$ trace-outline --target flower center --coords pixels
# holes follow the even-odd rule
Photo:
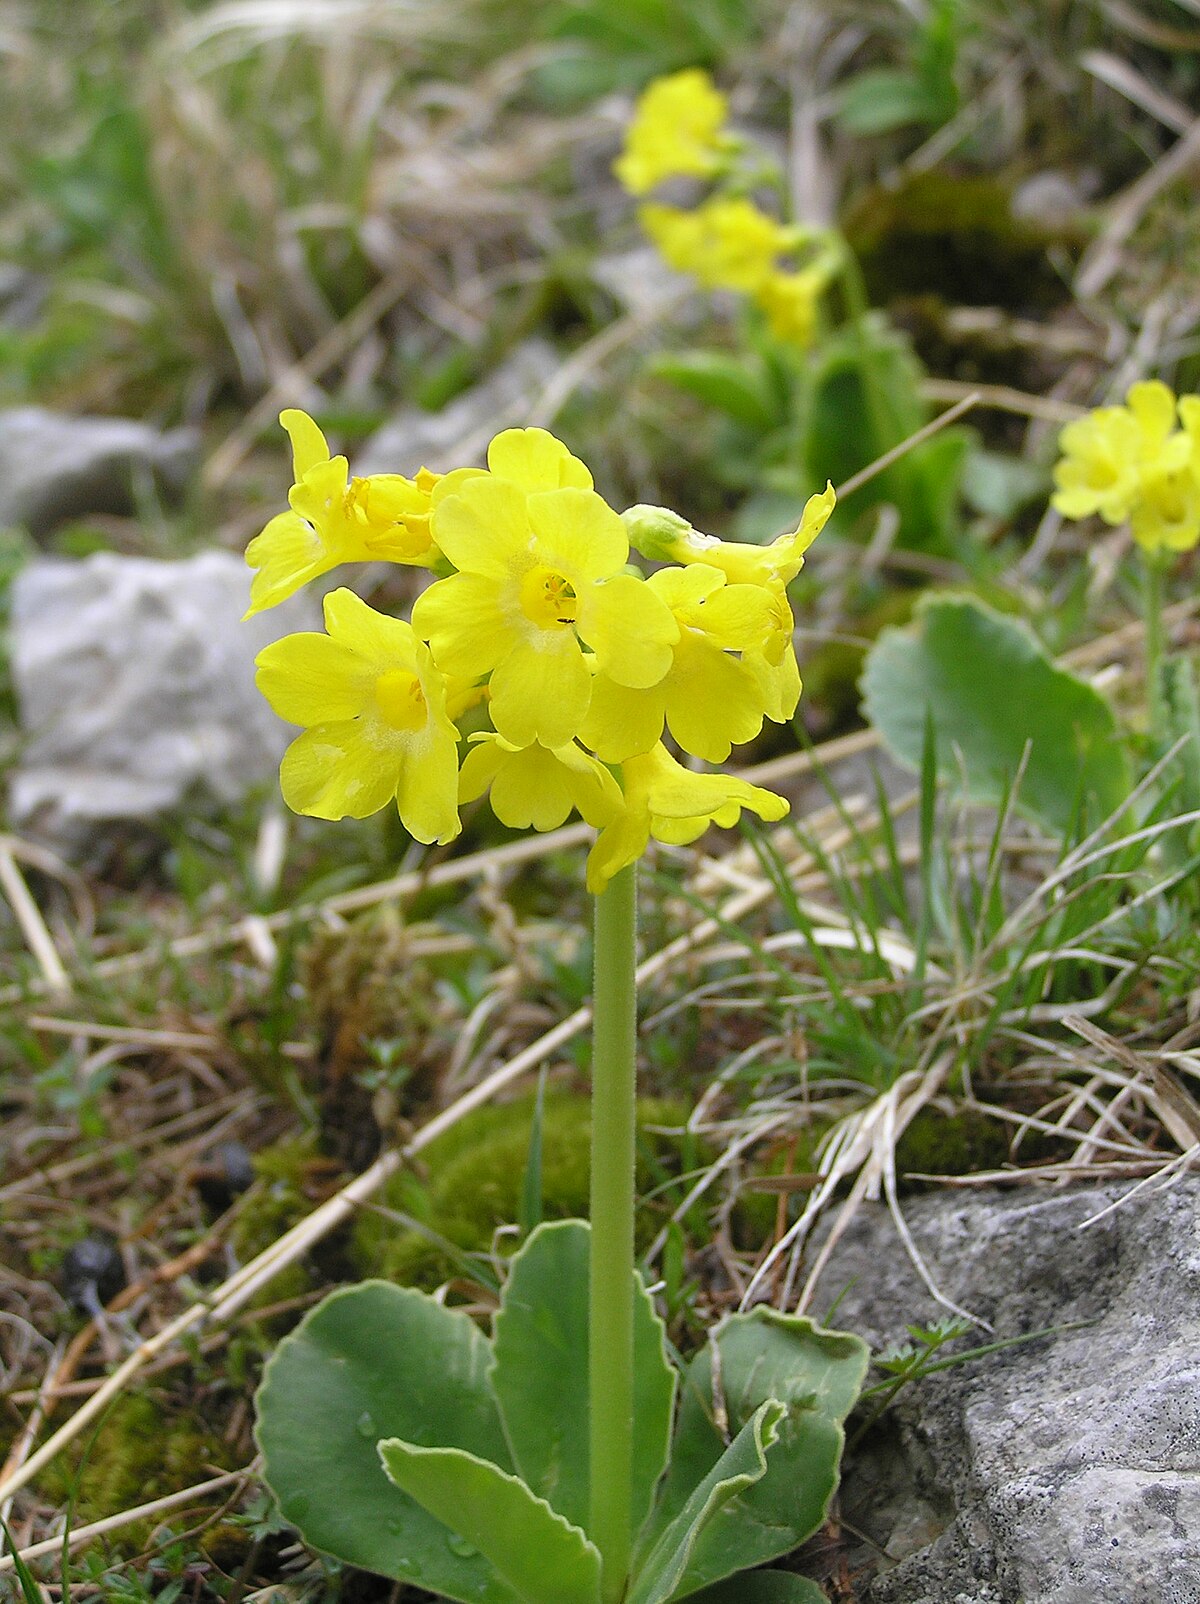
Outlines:
[[[530,569],[523,577],[520,588],[520,603],[522,611],[529,620],[542,629],[564,628],[574,623],[577,615],[577,598],[574,588],[564,576],[545,566],[537,566]]]
[[[378,710],[385,722],[395,730],[412,731],[423,728],[427,721],[427,706],[420,681],[416,674],[404,669],[393,669],[380,676],[375,684],[375,699]]]

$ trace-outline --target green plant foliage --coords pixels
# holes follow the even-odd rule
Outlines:
[[[779,1557],[804,1541],[823,1522],[836,1482],[844,1435],[842,1424],[857,1398],[870,1356],[864,1342],[851,1335],[825,1331],[809,1320],[761,1308],[727,1319],[692,1363],[685,1378],[671,1461],[652,1529],[659,1532],[675,1518],[699,1480],[719,1462],[726,1443],[716,1419],[723,1401],[730,1433],[743,1429],[771,1399],[783,1405],[766,1452],[765,1470],[712,1519],[692,1546],[672,1597],[683,1597],[733,1574]],[[715,1390],[712,1345],[720,1350],[720,1391]]]
[[[1108,702],[1081,678],[1056,666],[1027,627],[970,598],[934,596],[921,603],[914,629],[886,631],[869,653],[863,680],[865,712],[895,756],[915,770],[920,764],[927,718],[932,720],[939,773],[951,782],[964,776],[970,796],[982,802],[998,803],[1025,764],[1016,804],[1052,832],[1065,837],[1083,807],[1105,816],[1120,806],[1132,787],[1130,764]]]
[[[487,1253],[497,1229],[519,1220],[535,1105],[534,1093],[507,1103],[480,1108],[456,1124],[421,1154],[420,1173],[405,1172],[387,1183],[380,1200],[464,1253]],[[586,1097],[547,1087],[541,1133],[541,1191],[543,1219],[552,1220],[585,1214],[588,1200],[590,1113]],[[359,1271],[433,1288],[462,1270],[461,1256],[451,1256],[419,1230],[398,1228],[393,1218],[363,1211],[354,1227],[353,1252]],[[671,1138],[650,1134],[646,1126],[681,1126],[687,1115],[679,1104],[644,1098],[639,1103],[640,1148],[639,1185],[645,1192],[662,1179],[652,1172],[651,1157],[655,1154],[667,1168],[679,1167],[678,1148]]]
[[[560,43],[563,52],[538,72],[537,83],[545,99],[560,105],[574,104],[617,89],[636,89],[657,75],[694,65],[717,66],[725,55],[761,31],[755,8],[740,0],[695,0],[683,7],[666,0],[558,0],[547,12],[542,27],[543,36]]]
[[[373,1281],[332,1295],[279,1346],[260,1387],[258,1437],[268,1481],[284,1514],[312,1545],[340,1559],[469,1604],[590,1604],[598,1598],[599,1557],[588,1537],[588,1226],[579,1220],[540,1225],[513,1261],[490,1344],[468,1317],[412,1290]],[[639,1279],[635,1299],[634,1521],[642,1530],[628,1593],[629,1604],[666,1604],[788,1551],[820,1524],[835,1480],[845,1418],[868,1364],[864,1343],[764,1309],[727,1320],[717,1334],[723,1392],[715,1391],[710,1351],[690,1367],[668,1468],[666,1462],[676,1380],[666,1359],[664,1329]],[[811,1595],[773,1590],[760,1597],[807,1604]],[[728,1411],[729,1441],[714,1420],[719,1398]]]
[[[819,1586],[809,1578],[794,1573],[771,1570],[760,1570],[741,1575],[692,1595],[692,1604],[827,1604],[826,1596]]]
[[[931,0],[907,47],[908,61],[904,67],[871,69],[857,74],[844,85],[839,98],[838,119],[849,133],[866,135],[884,133],[912,125],[940,126],[954,115],[959,102],[956,74],[961,38],[964,7],[961,0]]]
[[[637,1576],[629,1604],[663,1604],[696,1589],[687,1582],[695,1548],[733,1499],[760,1481],[767,1470],[766,1454],[775,1443],[787,1407],[774,1399],[761,1404],[725,1449],[724,1444],[713,1465],[672,1515],[660,1507],[636,1565]],[[739,1557],[732,1556],[731,1571],[742,1568]]]
[[[558,1515],[517,1477],[505,1473],[492,1463],[455,1448],[420,1448],[396,1438],[379,1443],[380,1457],[389,1479],[445,1525],[461,1548],[474,1547],[520,1600],[530,1604],[599,1604],[600,1555],[581,1530]]]
[[[697,349],[658,356],[649,366],[650,372],[736,422],[760,433],[778,428],[787,421],[781,410],[780,396],[774,392],[765,368],[750,357],[717,350]]]
[[[468,1604],[512,1604],[521,1596],[498,1578],[488,1560],[386,1477],[377,1451],[380,1440],[398,1438],[410,1444],[460,1449],[511,1473],[512,1467],[495,1398],[487,1383],[491,1347],[466,1314],[448,1309],[420,1293],[376,1281],[331,1294],[280,1346],[268,1364],[258,1396],[258,1441],[264,1456],[265,1477],[279,1499],[281,1510],[315,1547],[367,1569],[427,1587]]]
[[[824,347],[813,376],[813,392],[805,427],[804,458],[810,481],[843,483],[915,433],[929,420],[929,411],[918,390],[924,373],[904,337],[874,314],[841,333]],[[967,430],[948,428],[906,453],[839,504],[834,516],[842,526],[883,502],[893,504],[900,517],[896,544],[911,549],[950,552],[957,540],[959,479],[971,437]]]
[[[541,1226],[512,1262],[502,1307],[494,1324],[494,1365],[490,1380],[503,1414],[514,1461],[526,1484],[575,1526],[585,1525],[590,1505],[588,1470],[588,1251],[589,1229],[579,1220]],[[676,1378],[664,1351],[664,1329],[640,1281],[635,1302],[634,1363],[634,1474],[631,1527],[636,1532],[645,1520],[668,1455]]]

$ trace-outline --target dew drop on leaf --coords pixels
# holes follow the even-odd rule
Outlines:
[[[356,1429],[361,1436],[367,1439],[375,1438],[378,1434],[375,1422],[369,1411],[364,1411],[359,1417],[356,1423]]]
[[[459,1557],[468,1558],[475,1556],[479,1551],[476,1547],[463,1537],[457,1534],[452,1534],[447,1539],[449,1548]]]

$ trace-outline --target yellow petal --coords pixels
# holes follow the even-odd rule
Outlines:
[[[639,859],[648,845],[650,833],[649,814],[641,810],[626,810],[601,831],[588,856],[586,874],[587,890],[594,895],[601,894],[615,874]]]
[[[338,558],[329,554],[308,523],[291,511],[273,517],[262,532],[251,540],[246,550],[246,561],[256,572],[252,581],[250,605],[244,617],[248,618],[278,604],[299,590],[305,583],[338,565]]]
[[[256,684],[277,714],[291,723],[307,726],[356,718],[371,704],[377,671],[347,645],[315,632],[288,635],[264,648],[256,657]]]
[[[490,673],[512,648],[514,635],[499,602],[499,589],[494,579],[470,573],[458,573],[437,582],[419,596],[412,609],[413,630],[429,642],[435,659],[443,672],[472,681]]]
[[[626,574],[618,574],[603,583],[588,587],[579,597],[578,632],[595,653],[599,668],[620,684],[644,689],[659,682],[671,666],[673,645],[679,638],[679,627],[670,610],[645,580]]]
[[[745,664],[703,640],[688,640],[677,648],[674,667],[666,682],[666,719],[672,735],[686,752],[710,762],[721,763],[728,758],[732,744],[741,744],[754,738],[761,728],[764,714],[763,697],[757,677]]]
[[[650,750],[662,737],[665,713],[665,691],[662,684],[648,689],[636,690],[618,684],[605,674],[598,673],[593,678],[591,700],[580,733],[581,740],[605,763],[619,763]]]
[[[458,779],[457,738],[452,726],[432,725],[427,732],[409,743],[399,774],[397,793],[398,812],[405,827],[414,838],[424,843],[446,844],[457,836],[461,828],[457,807]]]
[[[511,649],[493,673],[490,686],[492,719],[497,731],[515,746],[525,747],[537,742],[549,747],[565,746],[579,732],[591,694],[591,677],[579,645],[568,632],[553,634],[544,630],[537,642],[520,642]]]
[[[578,586],[616,575],[628,560],[629,546],[624,526],[616,513],[594,491],[567,489],[530,495],[528,502],[528,513],[531,525],[538,539],[538,557],[540,562],[563,573]]]
[[[564,444],[546,430],[538,428],[504,430],[493,438],[487,453],[488,466],[493,475],[512,482],[527,492],[548,491],[568,487],[592,490],[593,478],[585,464],[573,455]]]
[[[368,727],[362,719],[351,722],[322,724],[301,734],[285,752],[280,774],[284,802],[295,812],[330,820],[346,817],[366,818],[387,805],[395,797],[401,764],[396,754],[382,749],[369,739]]]
[[[506,579],[514,559],[530,547],[531,535],[524,491],[507,481],[480,475],[462,481],[456,494],[438,502],[432,513],[431,528],[434,540],[452,564],[461,571],[487,576],[496,580]]]
[[[1175,424],[1176,414],[1176,398],[1173,391],[1165,384],[1157,380],[1136,382],[1127,392],[1126,403],[1144,434],[1154,440],[1160,440],[1170,433]]]
[[[294,482],[299,483],[308,472],[319,464],[329,460],[330,452],[323,433],[311,417],[299,409],[286,409],[279,415],[279,421],[288,435],[292,446]]]
[[[324,598],[323,611],[326,628],[332,638],[355,652],[378,671],[396,667],[415,668],[416,638],[410,624],[373,609],[354,592],[345,587],[339,587]]]

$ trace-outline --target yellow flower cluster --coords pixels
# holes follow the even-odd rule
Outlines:
[[[638,507],[621,517],[596,493],[587,467],[544,429],[510,429],[494,437],[484,469],[349,479],[345,458],[332,458],[316,424],[299,411],[280,418],[292,439],[296,479],[289,512],[273,519],[247,549],[255,573],[250,614],[271,606],[342,562],[381,559],[424,566],[441,575],[416,599],[410,623],[379,613],[345,588],[325,597],[325,633],[295,633],[268,646],[257,658],[259,686],[280,716],[303,727],[280,769],[284,798],[295,811],[329,819],[367,816],[394,802],[407,829],[420,841],[446,843],[460,831],[458,807],[490,791],[493,810],[510,827],[554,830],[575,810],[600,832],[588,861],[588,888],[597,892],[650,841],[689,843],[711,824],[730,825],[745,807],[771,821],[787,812],[783,798],[722,773],[697,773],[677,762],[663,743],[665,732],[690,755],[718,764],[761,729],[764,718],[785,723],[801,694],[786,587],[833,507],[833,490],[811,498],[798,530],[763,548],[704,537],[665,509]],[[482,701],[492,726],[472,733],[460,768],[458,717]],[[647,577],[629,566],[631,540],[645,556],[671,563]]]
[[[837,268],[837,252],[830,238],[780,223],[745,196],[716,193],[691,209],[649,202],[639,208],[639,221],[670,266],[693,276],[706,288],[733,290],[749,297],[763,312],[773,333],[782,341],[806,348],[815,336],[819,298]],[[702,69],[688,69],[654,81],[639,100],[614,172],[629,194],[640,198],[671,177],[738,178],[735,159],[742,143],[724,129],[728,104]],[[799,252],[817,247],[804,267],[791,266]]]
[[[1055,469],[1056,490],[1051,503],[1065,517],[1076,519],[1096,514],[1113,526],[1128,521],[1136,542],[1148,552],[1191,550],[1200,540],[1200,396],[1190,395],[1179,398],[1161,381],[1145,381],[1131,386],[1124,405],[1104,406],[1067,425],[1060,435],[1061,458]]]

